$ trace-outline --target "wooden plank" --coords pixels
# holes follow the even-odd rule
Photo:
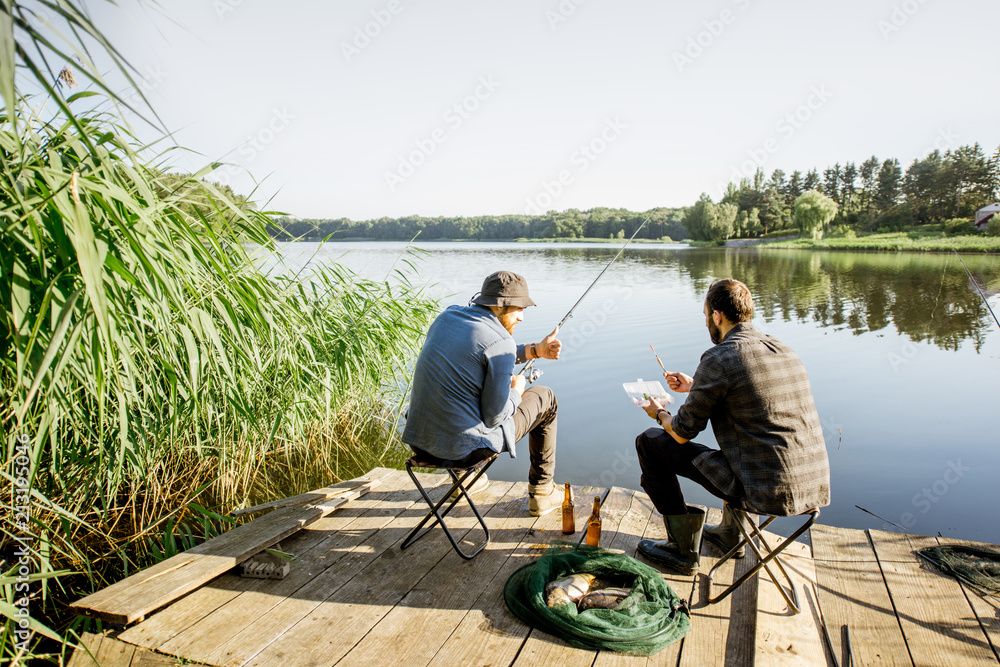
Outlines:
[[[757,588],[753,577],[722,601],[712,605],[707,604],[709,594],[718,595],[734,580],[752,567],[754,560],[752,553],[742,559],[730,559],[716,573],[710,589],[707,579],[708,572],[721,558],[721,551],[706,541],[702,543],[700,572],[696,579],[691,599],[691,631],[682,643],[678,664],[682,666],[715,664],[734,665],[744,665],[753,664],[755,649]],[[707,522],[715,524],[722,520],[721,509],[710,508]]]
[[[278,508],[307,503],[317,503],[331,498],[340,496],[347,492],[370,482],[366,477],[337,483],[329,487],[325,487],[309,492],[268,502],[247,508],[239,509],[229,513],[232,518]]]
[[[100,665],[96,660],[101,645],[105,636],[86,632],[80,638],[79,645],[74,651],[66,667],[100,667]]]
[[[434,566],[453,550],[440,527],[436,528],[403,551],[394,546],[386,550],[382,557],[368,564],[363,572],[323,599],[302,619],[256,655],[246,664],[257,665],[281,664],[285,667],[319,664],[334,664],[356,645]],[[456,540],[461,540],[478,522],[465,502],[458,504],[446,519]],[[476,502],[484,516],[490,517],[497,501],[508,492],[514,483],[493,481],[485,491],[477,495]],[[426,507],[419,507],[413,515],[406,517],[406,524],[392,531],[399,542],[406,537],[408,525],[415,525],[426,512]]]
[[[339,497],[313,504],[283,508],[227,532],[69,605],[74,611],[122,624],[129,624],[194,590],[271,545],[283,539],[370,490],[379,481],[374,480]]]
[[[409,591],[406,595],[338,664],[343,666],[377,664],[384,659],[386,646],[394,646],[393,661],[409,665],[425,665],[430,661],[459,624],[473,604],[535,521],[525,510],[525,500],[528,494],[528,482],[513,484],[510,490],[491,510],[488,521],[492,538],[491,544],[471,561],[462,559],[452,550]],[[477,538],[482,533],[473,531]]]
[[[129,667],[135,652],[135,647],[124,642],[105,636],[101,641],[95,652],[92,648],[96,664],[102,667]]]
[[[299,595],[298,589],[308,582],[308,578],[282,587],[287,579],[265,590],[242,595],[225,608],[215,613],[196,628],[162,647],[163,650],[181,655],[210,655],[224,642],[232,638],[250,621],[266,614],[285,598]],[[352,528],[333,533],[322,549],[318,549],[316,562],[308,568],[317,574],[330,567],[337,567],[336,563],[350,552],[348,548],[357,545],[364,529],[367,537],[392,520],[393,516],[376,515],[378,522],[365,524],[355,523]],[[398,500],[409,498],[411,503],[417,500],[414,488],[409,483],[410,489],[398,493]]]
[[[797,541],[788,545],[778,558],[793,581],[798,594],[799,614],[794,614],[769,576],[762,570],[758,575],[758,587],[756,650],[755,664],[777,665],[816,665],[829,664],[827,651],[821,629],[821,623],[815,588],[816,575],[810,547],[803,542]],[[765,541],[774,548],[785,538],[764,530]],[[780,584],[785,585],[784,576],[772,560],[769,566]]]
[[[995,597],[987,596],[971,587],[959,582],[967,599],[988,639],[993,652],[1000,663],[1000,601]],[[937,541],[943,546],[948,545],[958,545],[975,547],[995,551],[1000,551],[998,545],[945,538],[938,537]]]
[[[932,665],[936,667],[983,665],[998,665],[986,636],[956,580],[925,569],[913,550],[938,544],[935,539],[868,530],[869,534],[908,646],[915,665]]]
[[[310,578],[333,564],[336,554],[331,552],[347,544],[353,547],[391,519],[394,514],[372,526],[368,526],[367,516],[386,517],[386,507],[398,507],[398,514],[418,498],[408,474],[403,471],[380,469],[375,471],[380,481],[378,491],[367,494],[282,541],[281,548],[298,556],[291,564],[291,572],[283,581],[246,579],[230,574],[224,575],[179,600],[121,634],[122,639],[138,645],[171,653],[185,650],[196,642],[192,637],[211,631],[214,645],[202,651],[203,659],[217,646],[237,632],[251,619],[277,604],[279,596],[291,595]],[[168,647],[167,642],[182,634],[186,636]],[[237,618],[225,618],[234,608],[238,610]],[[217,622],[221,613],[223,620]]]
[[[563,535],[561,531],[561,514],[558,510],[536,519],[516,548],[512,550],[503,565],[471,606],[456,628],[431,661],[431,665],[510,665],[516,658],[530,629],[507,608],[503,596],[504,585],[514,572],[542,554],[551,542],[556,540],[579,541],[584,533],[586,520],[591,512],[591,506],[581,499],[601,494],[602,490],[595,487],[573,488],[576,501],[575,519],[578,530],[574,535]]]
[[[843,628],[847,628],[855,659],[862,665],[882,665],[903,667],[913,664],[874,552],[865,533],[861,531],[815,524],[810,530],[820,606],[840,664],[846,664],[846,649]]]
[[[271,641],[304,616],[333,590],[355,575],[367,558],[373,560],[381,555],[395,539],[387,541],[382,529],[411,509],[416,502],[423,502],[407,476],[403,473],[407,489],[400,489],[400,477],[393,476],[385,478],[391,492],[382,491],[355,501],[358,507],[345,522],[335,514],[314,524],[296,536],[311,545],[284,580],[254,580],[254,585],[243,590],[193,625],[170,635],[157,646],[158,650],[212,663],[218,662],[233,647],[235,652],[251,651],[247,657]],[[212,587],[234,588],[235,578],[227,575],[213,583]],[[186,602],[185,598],[161,613],[165,613]],[[431,478],[424,481],[432,488],[438,480]]]

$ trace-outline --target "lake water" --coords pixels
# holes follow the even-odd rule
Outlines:
[[[702,352],[711,345],[701,309],[708,285],[717,278],[734,277],[748,284],[755,297],[755,327],[793,346],[807,368],[824,431],[832,470],[832,505],[822,510],[821,522],[842,527],[878,529],[1000,543],[1000,523],[993,514],[1000,499],[1000,441],[996,392],[1000,367],[1000,331],[956,255],[792,251],[761,248],[691,248],[681,245],[630,245],[581,304],[559,334],[564,344],[562,359],[537,363],[544,374],[538,383],[552,387],[560,404],[556,482],[640,489],[633,438],[652,423],[625,395],[622,382],[663,379],[649,345],[653,345],[667,369],[693,374]],[[420,282],[434,283],[433,292],[445,305],[468,302],[487,274],[503,268],[525,275],[538,307],[530,308],[514,333],[518,342],[537,342],[557,324],[620,248],[602,244],[424,243],[416,263]],[[384,279],[399,264],[403,243],[296,243],[285,248],[289,269],[298,270],[307,262],[337,262],[368,278]],[[993,311],[1000,313],[1000,257],[976,255],[962,258],[986,292]],[[527,479],[527,445],[516,460],[504,456],[491,468],[490,477],[512,481]],[[684,481],[688,502],[722,506],[697,485]],[[696,440],[715,447],[710,428]]]

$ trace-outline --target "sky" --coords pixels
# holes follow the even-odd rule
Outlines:
[[[194,171],[217,159],[229,163],[210,175],[270,209],[305,218],[440,216],[530,213],[602,206],[643,210],[691,205],[705,191],[717,202],[727,183],[756,171],[823,169],[834,164],[895,157],[905,166],[936,148],[944,150],[979,141],[990,155],[1000,146],[1000,89],[995,84],[1000,54],[993,27],[1000,13],[996,0],[842,0],[836,3],[768,0],[717,0],[695,3],[676,0],[381,0],[266,2],[262,0],[166,0],[159,6],[124,0],[118,4],[85,0],[95,22],[135,68],[144,93],[182,151],[169,158],[177,170]],[[147,127],[139,135],[152,140],[158,135]]]

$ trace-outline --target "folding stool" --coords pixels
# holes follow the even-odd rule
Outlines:
[[[435,524],[440,523],[453,547],[462,558],[469,560],[473,558],[490,543],[490,533],[487,525],[468,492],[496,459],[499,454],[495,453],[487,458],[463,467],[454,462],[446,462],[416,455],[408,459],[405,464],[407,473],[430,508],[429,512],[404,540],[400,548],[405,549],[433,528]],[[445,517],[462,497],[465,497],[485,534],[485,540],[470,553],[463,551],[445,522]],[[437,503],[433,502],[413,471],[413,468],[445,468],[453,480],[452,485]],[[433,522],[421,531],[425,524],[433,518]],[[454,499],[450,498],[457,488],[458,494]],[[441,511],[442,506],[450,501],[447,508]],[[471,483],[465,484],[471,475]]]
[[[819,507],[811,509],[797,515],[807,520],[789,536],[772,549],[762,532],[779,515],[771,515],[757,511],[744,502],[738,505],[728,502],[724,511],[731,511],[742,536],[742,540],[715,564],[708,574],[709,590],[708,604],[718,603],[763,568],[771,579],[794,614],[798,614],[800,610],[797,593],[792,579],[778,557],[785,548],[793,542],[814,524],[820,513]],[[757,563],[716,597],[711,598],[711,583],[716,570],[732,557],[743,546],[749,547],[758,559]],[[787,593],[769,565],[772,560],[776,564],[788,585],[792,597]],[[748,516],[750,514],[767,518],[760,526]],[[759,540],[763,550],[756,545],[755,539]],[[745,525],[751,526],[751,531],[747,531]]]

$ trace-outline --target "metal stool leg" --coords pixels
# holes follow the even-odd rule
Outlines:
[[[710,587],[716,570],[734,555],[741,546],[748,546],[758,559],[758,563],[729,586],[720,594],[714,598],[709,594],[708,603],[713,604],[725,598],[741,585],[756,574],[763,568],[778,589],[787,604],[794,614],[798,614],[800,610],[797,593],[793,580],[786,570],[778,557],[782,551],[804,533],[817,519],[820,513],[819,509],[808,510],[809,519],[786,539],[772,549],[761,532],[777,517],[771,516],[758,527],[755,522],[751,523],[752,537],[739,519],[748,518],[745,511],[729,506],[728,510],[734,512],[738,527],[743,537],[740,543],[718,561],[707,575]],[[773,559],[788,585],[791,595],[786,592],[769,565]],[[763,552],[755,543],[754,538],[758,538],[763,546]]]
[[[489,528],[465,487],[466,480],[472,475],[472,480],[469,485],[470,489],[492,464],[495,457],[482,466],[465,469],[460,476],[454,469],[446,469],[453,481],[449,489],[437,503],[433,502],[413,471],[413,459],[406,461],[406,471],[431,510],[407,536],[399,547],[404,550],[432,529],[435,525],[440,524],[455,551],[464,559],[471,560],[489,544],[491,540]],[[485,540],[469,553],[463,552],[444,519],[462,497],[465,497],[485,534]],[[452,500],[450,495],[458,489],[458,496]],[[441,509],[446,503],[450,503],[442,513]],[[434,519],[426,528],[424,527],[432,518]]]

